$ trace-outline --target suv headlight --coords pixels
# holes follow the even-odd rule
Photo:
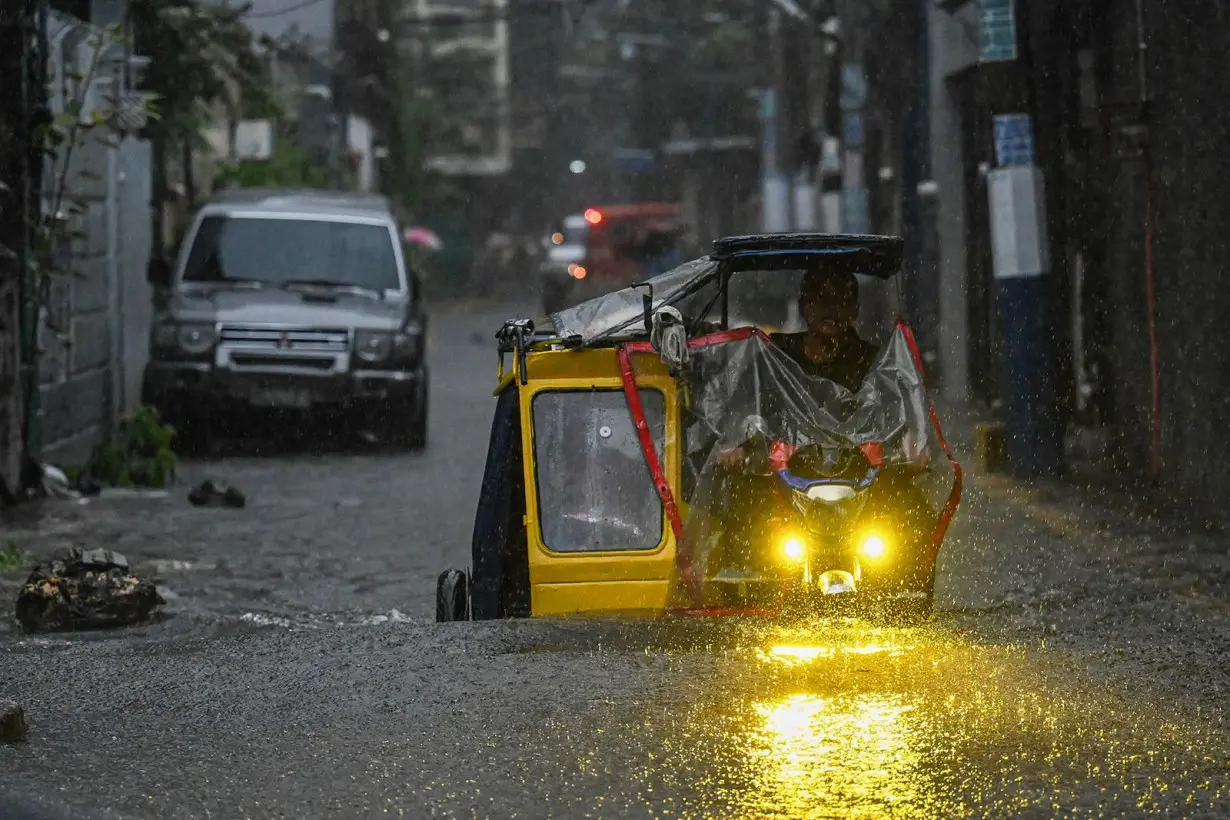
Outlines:
[[[191,356],[200,356],[210,351],[217,342],[217,335],[213,324],[197,323],[165,323],[155,326],[153,333],[153,345],[156,349],[172,352],[178,352]]]
[[[213,326],[201,324],[191,324],[178,327],[177,340],[179,348],[184,352],[191,355],[200,355],[210,351],[218,340]]]
[[[393,334],[381,332],[367,331],[358,331],[355,336],[355,355],[363,361],[371,363],[381,362],[387,359],[392,352],[394,340]]]
[[[400,364],[416,362],[422,353],[422,339],[421,329],[416,326],[409,326],[399,332],[393,333],[374,331],[358,331],[355,335],[355,355],[361,360],[371,365],[393,360]]]

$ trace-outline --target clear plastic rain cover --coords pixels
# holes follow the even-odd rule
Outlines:
[[[816,445],[840,452],[868,444],[880,444],[884,468],[926,464],[930,453],[929,402],[903,327],[896,327],[856,393],[835,382],[807,374],[800,365],[762,334],[693,349],[685,373],[679,375],[688,392],[684,496],[689,505],[682,542],[698,575],[704,579],[709,549],[720,531],[720,515],[730,502],[725,477],[729,473],[719,466],[720,454],[745,445],[757,430],[764,440],[798,446]]]
[[[564,338],[578,337],[588,344],[629,330],[636,331],[643,320],[643,295],[649,291],[639,288],[625,288],[589,300],[551,315],[556,334]],[[661,306],[673,304],[686,294],[695,290],[716,276],[719,263],[705,256],[648,280],[653,289],[653,310],[657,311]]]

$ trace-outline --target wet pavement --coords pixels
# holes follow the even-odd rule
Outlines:
[[[1226,582],[1230,566],[1225,538],[1169,532],[1065,498],[1023,493],[1003,481],[975,479],[942,557],[935,620],[923,629],[879,629],[854,621],[629,624],[552,622],[432,625],[434,578],[444,566],[464,564],[492,406],[492,333],[507,309],[478,305],[433,316],[433,411],[429,451],[416,456],[336,449],[320,454],[233,455],[185,467],[182,486],[165,498],[66,503],[13,538],[36,555],[81,542],[117,549],[157,578],[170,602],[165,622],[119,633],[32,638],[5,624],[0,630],[0,696],[22,700],[32,729],[28,743],[0,748],[0,817],[12,816],[15,798],[34,802],[33,817],[67,807],[115,817],[884,817],[1225,816],[1230,813]],[[245,510],[195,509],[186,503],[187,488],[206,476],[232,481],[250,497]],[[8,599],[18,577],[0,582]]]

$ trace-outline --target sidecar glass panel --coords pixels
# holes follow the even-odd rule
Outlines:
[[[566,553],[652,550],[660,545],[664,531],[663,511],[641,449],[623,392],[619,390],[542,391],[533,398],[534,449],[540,526],[544,544],[549,550]],[[658,390],[641,389],[640,394],[649,427],[662,458],[665,427],[665,398]]]

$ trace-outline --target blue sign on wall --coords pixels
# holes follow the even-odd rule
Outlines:
[[[979,0],[980,58],[981,62],[994,62],[1015,60],[1017,56],[1017,50],[1013,0]]]
[[[850,62],[842,64],[841,71],[841,86],[839,103],[842,111],[853,111],[861,109],[865,106],[869,91],[866,74],[861,63]]]
[[[850,113],[843,116],[843,143],[848,148],[858,148],[863,145],[864,137],[863,121],[861,115]]]
[[[1031,118],[1024,114],[997,115],[993,119],[993,127],[998,167],[1012,167],[1034,165],[1036,154],[1034,135]]]

